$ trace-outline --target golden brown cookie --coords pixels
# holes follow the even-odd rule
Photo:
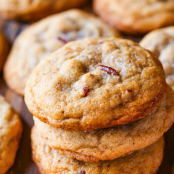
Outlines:
[[[22,131],[22,124],[18,115],[5,100],[1,95],[0,97],[0,174],[4,174],[13,164],[15,159],[16,153],[18,149]]]
[[[88,162],[103,160],[112,160],[119,157],[132,153],[132,152],[146,147],[157,141],[166,131],[170,128],[174,121],[174,93],[169,86],[165,97],[160,104],[154,111],[144,118],[140,120],[124,125],[105,129],[95,130],[87,132],[79,131],[66,131],[60,128],[56,128],[40,121],[40,120],[34,117],[35,123],[40,136],[42,136],[46,144],[55,149],[59,151],[60,154],[68,155],[69,157],[79,159],[77,160],[90,161]]]
[[[83,40],[71,42],[67,44],[40,62],[31,75],[26,87],[25,100],[28,107],[31,113],[42,121],[56,127],[72,130],[90,130],[111,127],[116,125],[120,125],[128,123],[144,117],[149,113],[160,103],[166,92],[166,85],[164,72],[161,64],[157,58],[150,52],[144,49],[137,44],[129,40],[113,38],[87,38]]]
[[[73,8],[79,7],[85,4],[88,0],[44,0],[33,0],[35,1],[27,0],[0,0],[0,15],[6,19],[14,19],[28,21],[34,21],[42,18],[54,13],[63,11],[68,9]]]
[[[34,161],[38,167],[40,173],[45,174],[54,174],[52,173],[61,174],[140,174],[144,173],[149,174],[156,174],[161,163],[162,162],[164,145],[164,139],[162,138],[152,145],[144,149],[137,151],[132,154],[128,156],[116,159],[112,161],[89,162],[85,162],[72,159],[64,155],[60,155],[59,152],[47,146],[41,138],[37,133],[37,129],[34,127],[32,131],[31,137],[32,143],[32,156]]]
[[[94,0],[94,11],[104,20],[111,25],[116,27],[118,29],[126,33],[133,34],[138,35],[136,34],[141,34],[146,33],[150,31],[164,26],[173,25],[174,23],[174,1],[172,0]]]
[[[152,31],[148,34],[141,40],[140,45],[147,49],[148,49],[153,52],[154,52],[161,62],[163,66],[166,76],[166,81],[172,88],[174,91],[174,26],[170,27],[169,27]]]
[[[24,89],[29,76],[32,71],[41,59],[42,59],[65,44],[70,41],[82,39],[86,37],[107,37],[120,36],[118,32],[105,24],[98,18],[93,15],[87,13],[80,10],[71,10],[55,15],[51,16],[36,23],[30,26],[24,31],[20,35],[16,40],[13,46],[4,69],[4,77],[8,86],[19,94],[24,95]]]
[[[6,59],[7,55],[9,51],[9,45],[7,40],[3,33],[0,31],[0,72],[2,70],[4,63]]]

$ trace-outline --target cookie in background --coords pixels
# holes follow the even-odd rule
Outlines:
[[[172,0],[168,1],[154,0],[104,0],[94,0],[94,2],[93,7],[95,12],[104,20],[109,24],[115,27],[121,31],[130,34],[136,35],[143,34],[155,29],[166,26],[173,25],[174,23],[174,1]]]
[[[0,94],[0,174],[4,174],[13,164],[14,163],[16,154],[18,149],[21,136],[22,132],[22,124],[19,116],[12,108],[4,98]]]
[[[89,0],[43,0],[37,0],[33,1],[23,0],[0,0],[0,14],[3,18],[8,19],[13,19],[27,21],[35,21],[42,18],[52,14],[55,13],[60,12],[65,10],[82,6],[86,4]]]
[[[2,31],[0,31],[0,73],[2,69],[6,59],[9,52],[10,48],[8,41],[4,34],[3,35]]]
[[[170,27],[164,28],[155,30],[149,33],[141,40],[140,45],[145,48],[151,51],[158,57],[162,64],[166,75],[166,81],[171,87],[174,91],[174,26],[172,26]]]
[[[24,91],[26,83],[30,74],[38,63],[48,55],[64,45],[69,42],[75,40],[80,40],[86,37],[120,37],[120,34],[114,29],[101,21],[100,19],[93,15],[77,9],[73,9],[59,14],[53,15],[31,25],[22,32],[16,39],[14,43],[11,51],[8,57],[8,59],[5,65],[4,72],[4,77],[6,82],[9,87],[19,94],[24,95]]]

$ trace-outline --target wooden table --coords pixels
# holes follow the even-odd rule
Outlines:
[[[23,133],[20,145],[16,158],[15,163],[13,166],[6,174],[39,174],[39,173],[36,167],[31,158],[30,134],[33,123],[32,114],[30,114],[24,102],[24,98],[18,95],[7,87],[3,79],[2,74],[0,74],[0,94],[4,96],[5,96],[6,99],[19,114],[21,117],[23,124]],[[164,158],[158,174],[174,174],[174,124],[170,129],[165,135],[166,144],[165,149]],[[15,22],[13,21],[9,22],[5,21],[3,22],[0,18],[0,28],[4,28],[3,29],[12,44],[17,34],[18,35],[19,34],[21,30],[25,28],[28,24]],[[142,38],[138,37],[124,36],[137,42]]]

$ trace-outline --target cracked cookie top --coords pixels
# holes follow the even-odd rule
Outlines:
[[[40,62],[31,75],[26,87],[25,96],[26,103],[31,113],[42,121],[50,124],[54,126],[72,130],[89,130],[109,127],[117,125],[125,124],[144,117],[154,109],[161,101],[166,91],[166,85],[164,72],[160,62],[151,52],[144,49],[137,44],[129,40],[112,38],[88,38],[83,40],[71,42],[67,44]]]

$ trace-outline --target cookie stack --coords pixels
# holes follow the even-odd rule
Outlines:
[[[34,116],[35,125],[32,131],[31,137],[32,141],[32,157],[39,169],[40,173],[75,174],[145,174],[156,174],[162,161],[164,145],[163,135],[170,127],[173,123],[174,119],[174,95],[172,89],[166,85],[164,72],[160,62],[151,52],[146,50],[130,40],[111,38],[87,38],[83,40],[70,42],[40,62],[32,73],[27,83],[25,91],[25,101],[29,110]]]

